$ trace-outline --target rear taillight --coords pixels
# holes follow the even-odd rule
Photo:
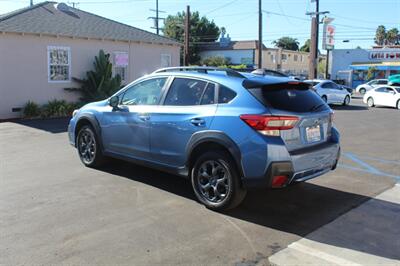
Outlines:
[[[280,116],[258,115],[250,115],[246,114],[239,117],[248,125],[262,134],[270,136],[280,136],[280,130],[289,130],[293,128],[299,120],[298,117],[290,116]]]

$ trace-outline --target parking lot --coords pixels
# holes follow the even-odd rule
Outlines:
[[[375,196],[400,182],[400,111],[392,108],[368,108],[361,102],[361,98],[354,98],[350,106],[333,106],[336,125],[341,133],[342,156],[337,170],[313,180],[281,190],[250,191],[242,205],[236,209],[222,214],[210,211],[196,201],[189,182],[184,179],[124,162],[113,161],[102,169],[85,168],[81,163],[74,148],[69,145],[66,132],[67,120],[59,119],[0,123],[0,265],[31,264],[101,264],[105,265],[128,264],[268,264],[268,257]],[[400,259],[399,251],[378,236],[373,244],[363,243],[343,243],[327,236],[316,241],[393,259]]]

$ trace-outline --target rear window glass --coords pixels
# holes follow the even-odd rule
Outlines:
[[[293,112],[308,112],[328,110],[329,106],[325,103],[317,93],[312,90],[308,89],[308,87],[303,85],[301,86],[296,86],[288,84],[285,84],[277,86],[269,86],[249,89],[250,93],[266,106],[276,109],[281,110]]]

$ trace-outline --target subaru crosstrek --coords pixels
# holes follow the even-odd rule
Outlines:
[[[79,156],[84,165],[91,167],[99,166],[108,157],[118,158],[190,178],[196,198],[210,209],[219,210],[233,208],[241,202],[249,188],[278,188],[319,176],[335,168],[340,154],[339,134],[333,125],[333,113],[329,106],[305,83],[282,77],[267,77],[225,69],[201,67],[179,67],[162,69],[138,79],[125,87],[108,99],[88,104],[74,112],[68,128],[70,143],[77,148]]]

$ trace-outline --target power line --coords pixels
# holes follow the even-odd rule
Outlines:
[[[218,10],[230,5],[233,4],[233,3],[238,1],[239,0],[235,0],[231,1],[214,9],[211,10],[203,14],[206,15],[207,15]]]

